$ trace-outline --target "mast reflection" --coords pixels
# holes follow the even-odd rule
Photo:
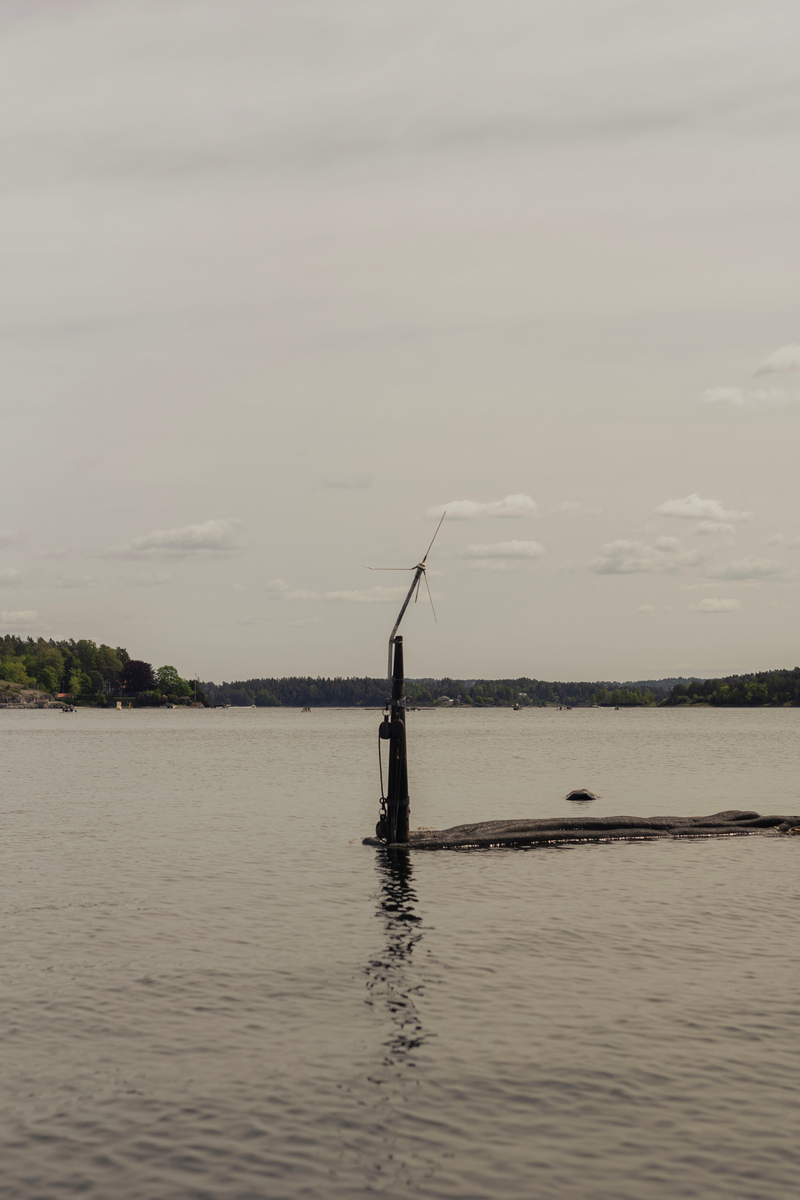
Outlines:
[[[383,953],[369,962],[366,969],[368,998],[367,1003],[377,1009],[384,1008],[391,1020],[390,1035],[384,1043],[386,1050],[385,1065],[414,1065],[412,1055],[427,1039],[414,1001],[423,994],[424,986],[413,966],[412,958],[422,938],[421,918],[416,914],[417,895],[412,885],[413,873],[410,852],[389,850],[376,854],[376,868],[380,882],[379,902],[376,914],[384,924],[386,942]]]

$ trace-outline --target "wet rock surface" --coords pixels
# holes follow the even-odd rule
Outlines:
[[[457,849],[526,846],[566,843],[669,837],[731,836],[770,832],[782,834],[794,833],[800,826],[800,816],[764,815],[748,810],[729,810],[705,816],[677,817],[671,816],[637,817],[632,816],[586,817],[580,816],[525,820],[492,821],[454,826],[444,830],[417,830],[410,833],[408,846],[413,849]],[[365,838],[362,844],[379,846],[385,844],[376,838]]]

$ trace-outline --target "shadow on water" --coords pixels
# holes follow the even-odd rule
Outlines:
[[[375,1009],[387,1013],[389,1035],[383,1043],[386,1052],[383,1066],[399,1068],[416,1065],[413,1057],[427,1039],[416,1005],[424,990],[418,959],[423,935],[421,921],[415,910],[418,898],[413,886],[413,869],[408,851],[380,851],[376,859],[376,867],[380,882],[379,902],[376,914],[384,925],[385,945],[381,954],[370,960],[366,968],[367,1003]]]

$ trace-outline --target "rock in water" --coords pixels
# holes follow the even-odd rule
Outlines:
[[[757,834],[797,836],[800,832],[800,816],[762,815],[754,811],[729,810],[707,816],[614,816],[598,817],[580,816],[492,821],[456,826],[443,830],[417,830],[409,833],[409,849],[438,850],[514,847],[652,838],[675,838],[748,835]],[[363,844],[383,847],[386,843],[376,838],[364,838]]]
[[[594,793],[586,789],[576,789],[571,791],[566,795],[565,799],[569,801],[593,801],[600,798]]]

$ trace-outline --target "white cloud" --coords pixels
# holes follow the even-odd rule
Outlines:
[[[155,558],[178,559],[191,555],[204,556],[234,553],[244,548],[241,539],[242,522],[234,518],[217,519],[168,530],[154,530],[150,534],[133,539],[129,542],[109,549],[105,556],[135,559],[146,557]]]
[[[0,612],[0,626],[5,627],[12,627],[16,629],[27,628],[40,623],[38,612],[32,610],[16,611],[4,611]]]
[[[0,549],[6,549],[17,541],[17,535],[14,531],[6,530],[4,531],[0,531]]]
[[[329,474],[322,479],[322,486],[327,488],[352,489],[365,489],[370,487],[374,481],[374,476],[368,472],[343,471]]]
[[[717,387],[705,391],[701,398],[703,403],[709,405],[727,405],[738,408],[784,408],[800,402],[800,394],[786,391],[780,388],[748,390],[732,387]]]
[[[534,515],[537,511],[538,506],[529,495],[518,494],[507,496],[501,500],[486,503],[469,500],[455,500],[445,504],[435,505],[426,511],[425,518],[438,521],[446,510],[448,519],[475,519],[483,517],[520,517]]]
[[[717,387],[708,389],[701,395],[702,402],[706,404],[727,404],[736,407],[744,407],[745,403],[745,396],[742,388],[728,387]]]
[[[739,600],[735,599],[725,599],[707,598],[694,605],[687,606],[689,610],[702,613],[731,613],[739,610],[741,606]]]
[[[138,576],[125,580],[125,583],[138,587],[143,587],[160,586],[170,582],[174,576],[167,572],[157,572]]]
[[[75,576],[61,576],[53,579],[49,586],[56,588],[65,588],[69,589],[93,586],[97,583],[96,579],[87,575],[77,575]]]
[[[241,626],[249,626],[262,624],[270,620],[270,618],[265,616],[260,616],[253,615],[246,617],[238,618],[235,623]]]
[[[733,525],[727,522],[713,521],[701,521],[698,525],[695,532],[699,534],[708,535],[714,535],[721,534],[732,535],[735,531]]]
[[[787,569],[786,565],[772,560],[749,556],[719,566],[708,571],[709,577],[734,580],[775,578],[786,573]]]
[[[16,568],[8,567],[0,570],[0,587],[14,587],[18,586],[21,579],[21,573]]]
[[[589,570],[598,574],[677,573],[689,566],[695,565],[703,560],[699,550],[684,551],[678,538],[657,538],[653,546],[641,542],[621,539],[603,546],[600,555],[589,565]]]
[[[767,540],[767,545],[779,545],[784,546],[788,549],[797,548],[800,544],[800,535],[795,535],[791,537],[787,537],[779,532],[770,536]]]
[[[272,581],[267,585],[266,590],[268,593],[285,601],[301,601],[321,599],[320,593],[310,590],[292,587],[288,582],[279,578]]]
[[[758,590],[761,586],[761,582],[757,579],[747,579],[727,578],[726,581],[728,587],[740,589]],[[708,581],[695,583],[678,585],[674,590],[679,591],[704,591],[708,590],[709,585]]]
[[[540,557],[545,553],[545,549],[540,543],[533,541],[522,541],[512,540],[503,542],[484,544],[469,544],[460,551],[460,555],[467,558],[484,559],[494,558],[499,559],[535,559]]]
[[[794,392],[788,392],[782,389],[772,389],[751,391],[747,393],[745,407],[760,407],[785,408],[800,402],[800,393]]]
[[[734,510],[725,510],[718,500],[702,498],[697,492],[680,499],[670,499],[664,502],[654,510],[656,514],[672,517],[691,519],[708,519],[726,522],[738,522],[748,520],[753,514],[748,512],[738,512]]]
[[[653,605],[646,604],[639,607],[637,611],[643,614],[652,613],[654,610]]]
[[[555,514],[571,514],[576,512],[580,507],[580,502],[565,501],[556,502],[549,502],[547,507],[549,512]]]
[[[240,592],[245,590],[244,585],[240,583],[235,583],[231,586],[231,590],[238,591]]]
[[[328,601],[355,603],[390,603],[404,598],[408,591],[408,587],[392,587],[376,586],[371,588],[342,591],[335,591],[327,592],[324,598]]]
[[[782,373],[800,369],[800,343],[795,342],[780,348],[763,360],[754,373],[757,376],[775,373]]]
[[[472,570],[494,572],[504,572],[517,570],[520,560],[514,560],[495,558],[481,559],[470,560],[468,564],[468,569]]]

